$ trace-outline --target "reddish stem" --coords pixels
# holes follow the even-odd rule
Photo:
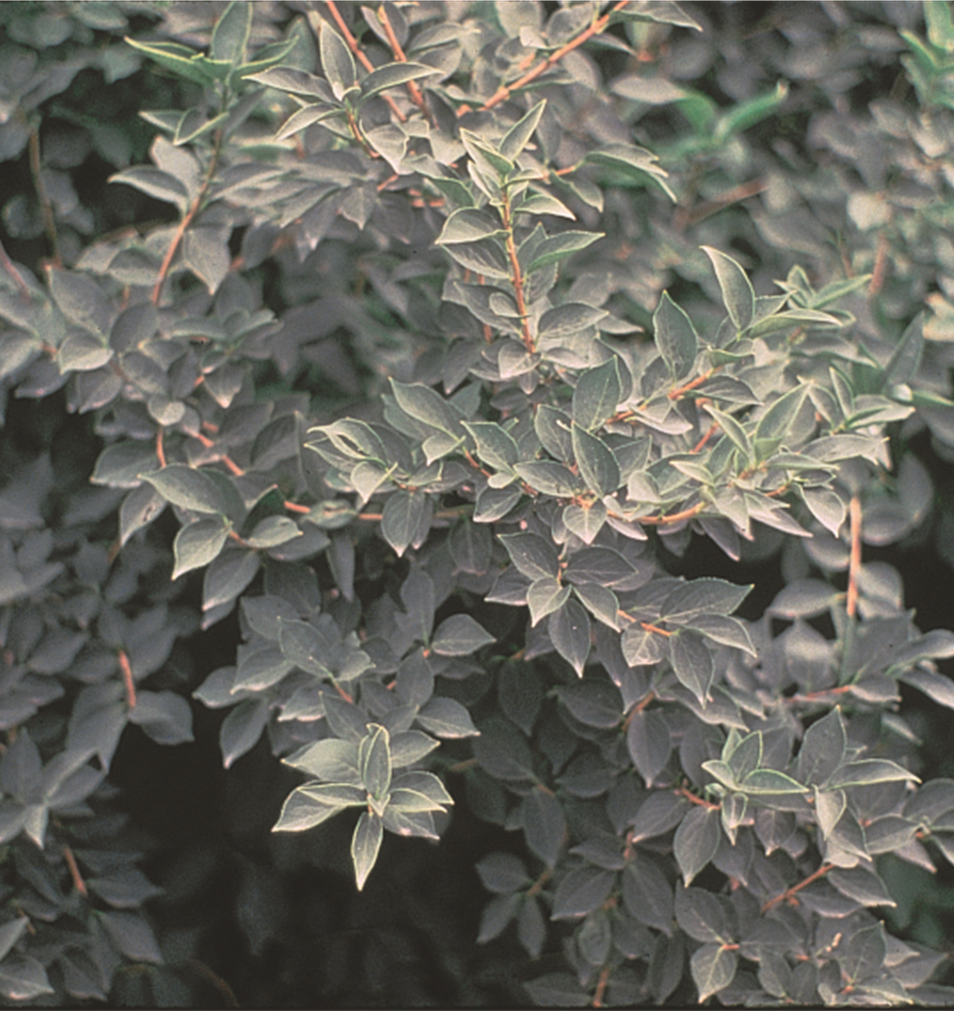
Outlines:
[[[378,18],[384,30],[395,59],[400,62],[407,62],[407,58],[392,28],[385,6],[382,4],[377,11]],[[427,119],[432,120],[423,94],[415,81],[408,81],[406,86],[411,99],[422,111]]]
[[[718,809],[720,805],[697,796],[683,786],[673,791],[678,795],[684,797],[694,804],[710,809]]]
[[[607,964],[602,968],[598,979],[593,998],[591,1002],[591,1007],[596,1008],[604,1008],[603,997],[608,982],[611,969],[611,965]]]
[[[126,693],[128,707],[133,710],[137,703],[135,683],[128,656],[124,650],[120,650],[118,654],[118,661],[120,668]]]
[[[858,577],[861,565],[861,531],[862,515],[860,498],[856,495],[851,498],[849,505],[850,539],[850,551],[846,608],[848,618],[852,618],[856,615],[858,596]]]
[[[523,340],[528,352],[532,354],[535,350],[534,344],[530,329],[524,291],[524,281],[518,257],[511,214],[511,206],[508,192],[504,191],[501,212],[503,225],[507,233],[506,246],[512,272],[511,280],[514,290],[518,314],[521,322]]]
[[[63,855],[69,869],[74,887],[79,894],[85,897],[88,893],[88,889],[79,869],[75,856],[69,845],[64,844],[62,848]]]
[[[822,877],[835,867],[833,864],[823,864],[814,872],[801,882],[775,897],[767,901],[762,908],[763,913],[768,911],[776,905],[793,897],[796,893]]]
[[[325,3],[345,41],[356,58],[368,72],[372,72],[375,68],[361,48],[357,40],[351,32],[339,11],[334,0],[325,0]],[[406,117],[401,111],[392,98],[385,94],[381,95],[401,122],[406,121]]]
[[[717,422],[713,422],[697,444],[693,448],[690,452],[694,454],[701,451],[714,433],[718,430],[719,426]]]
[[[508,98],[513,91],[526,86],[557,63],[563,57],[603,30],[613,14],[627,5],[628,0],[618,0],[608,11],[596,20],[578,36],[540,62],[513,84],[503,86],[481,107],[481,111],[487,111]]]
[[[161,265],[152,295],[152,303],[158,305],[165,280],[171,268],[172,262],[189,226],[201,208],[207,192],[212,182],[218,163],[222,138],[221,131],[217,131],[212,157],[206,175],[200,188],[177,229]]]

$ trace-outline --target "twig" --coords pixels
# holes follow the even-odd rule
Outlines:
[[[395,59],[400,62],[407,62],[407,58],[392,28],[385,6],[382,4],[379,8],[377,13],[379,21],[383,27]],[[421,110],[429,122],[433,123],[431,115],[424,96],[416,82],[412,80],[407,82],[406,86],[412,100]]]
[[[74,887],[78,893],[84,897],[88,895],[88,890],[79,868],[74,854],[69,845],[64,844],[62,848],[62,852],[71,876]]]
[[[533,897],[540,893],[540,892],[553,873],[551,867],[546,867],[535,882],[531,886],[526,893],[527,897]]]
[[[753,180],[735,187],[700,205],[693,210],[681,207],[674,226],[681,231],[686,227],[700,222],[711,215],[734,204],[763,192],[768,186],[768,182],[761,180]]]
[[[710,378],[721,366],[716,366],[687,383],[670,391],[667,395],[669,399],[675,400],[685,394],[697,388]]]
[[[633,522],[644,525],[659,525],[672,524],[692,518],[705,508],[705,502],[700,502],[693,506],[676,513],[657,517],[651,516],[637,517]]]
[[[234,462],[228,454],[222,454],[219,458],[232,473],[235,477],[242,477],[245,473],[244,469]],[[210,449],[215,447],[214,441],[200,432],[192,434],[205,448]]]
[[[340,13],[334,0],[325,0],[325,3],[345,41],[354,55],[368,72],[372,72],[375,68],[361,48],[357,40],[351,32]],[[406,117],[390,96],[382,93],[384,99],[401,122],[406,122]]]
[[[164,429],[160,426],[157,434],[156,445],[156,451],[160,466],[160,468],[164,468],[167,464],[164,448]]]
[[[788,697],[785,701],[790,704],[805,702],[813,702],[827,699],[829,696],[844,694],[851,691],[854,686],[849,684],[830,688],[822,689],[802,694],[798,694]]]
[[[874,266],[867,293],[870,297],[878,294],[882,289],[887,272],[889,243],[885,231],[879,232]]]
[[[175,233],[173,239],[160,267],[159,273],[152,294],[152,303],[158,305],[161,295],[163,285],[171,267],[172,262],[188,228],[194,218],[201,208],[217,168],[222,142],[222,133],[220,129],[216,132],[214,149],[208,170],[199,191],[187,211]]]
[[[127,703],[130,709],[134,709],[137,703],[135,684],[130,662],[128,656],[124,650],[120,650],[118,654],[118,660],[122,676],[127,698]]]
[[[764,903],[762,909],[763,913],[768,911],[776,905],[793,897],[796,893],[815,881],[822,877],[835,867],[833,864],[823,864],[814,872],[804,880]]]
[[[591,1002],[591,1007],[599,1009],[604,1007],[603,1000],[603,996],[608,982],[611,969],[611,964],[605,964],[602,968],[598,979],[593,998]]]
[[[856,495],[851,498],[849,505],[850,538],[851,540],[846,605],[846,611],[849,618],[854,618],[857,610],[858,592],[858,578],[861,565],[861,528],[862,516],[860,498]]]
[[[709,428],[699,441],[690,451],[693,455],[701,451],[714,433],[718,430],[719,426],[718,422],[713,422]]]
[[[219,976],[204,963],[194,958],[189,960],[188,965],[199,975],[208,981],[224,998],[224,1006],[231,1009],[239,1009],[240,1005],[232,988],[223,978]]]
[[[501,86],[495,94],[482,106],[480,111],[487,111],[508,98],[513,91],[526,86],[557,63],[564,56],[577,48],[593,36],[600,33],[607,25],[612,15],[626,6],[629,0],[618,0],[607,12],[592,22],[592,24],[579,35],[536,65],[513,84]]]
[[[692,803],[706,808],[711,810],[715,809],[719,809],[720,805],[697,796],[685,787],[679,787],[674,791],[677,796],[681,796],[687,799]]]
[[[53,251],[53,262],[56,267],[62,267],[62,262],[52,205],[42,175],[40,144],[38,129],[34,128],[30,133],[29,144],[29,161],[35,187],[40,204],[45,229]]]
[[[643,712],[656,697],[654,691],[650,690],[631,710],[623,722],[622,728],[625,732],[629,727],[636,714]]]
[[[536,351],[530,329],[524,291],[524,282],[521,268],[519,262],[514,234],[509,194],[505,188],[502,194],[501,218],[506,232],[506,247],[511,266],[511,282],[514,290],[518,314],[521,321],[522,337],[528,353],[532,354]]]

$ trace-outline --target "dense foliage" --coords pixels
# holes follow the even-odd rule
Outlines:
[[[928,736],[949,733],[954,688],[937,663],[954,656],[954,632],[920,625],[887,547],[914,544],[954,564],[954,512],[941,495],[954,457],[954,245],[954,18],[948,3],[676,4],[667,0],[553,3],[50,3],[0,7],[0,159],[4,160],[0,278],[0,995],[12,1002],[342,1004],[527,1002],[592,1007],[695,1000],[737,1004],[951,1004],[942,967],[953,889],[954,765]],[[201,789],[211,827],[164,799]],[[212,733],[228,776],[210,774],[193,742]],[[474,863],[484,892],[479,923],[466,916]],[[174,766],[142,737],[187,756]],[[222,948],[248,952],[245,971]]]

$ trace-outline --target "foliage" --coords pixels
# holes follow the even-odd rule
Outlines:
[[[954,632],[918,628],[897,570],[870,553],[925,528],[936,497],[918,433],[947,461],[953,448],[952,347],[950,7],[869,12],[868,5],[769,5],[771,43],[741,61],[735,7],[638,0],[544,4],[15,4],[4,7],[6,120],[0,125],[0,157],[28,162],[30,186],[3,205],[15,257],[45,237],[50,258],[39,272],[0,249],[0,412],[22,418],[20,400],[43,398],[45,426],[27,436],[11,423],[0,443],[0,635],[2,682],[0,993],[12,1000],[106,999],[164,956],[142,907],[155,895],[108,775],[128,723],[164,746],[193,739],[191,696],[220,715],[219,746],[227,769],[262,742],[296,775],[273,829],[344,846],[358,891],[374,880],[402,835],[437,842],[461,809],[513,844],[482,850],[476,872],[488,893],[476,940],[489,945],[513,926],[526,957],[522,1000],[568,1006],[718,999],[722,1004],[949,1004],[952,990],[930,980],[945,956],[889,933],[903,865],[930,871],[954,857],[954,779],[930,778],[905,693],[954,709],[954,690],[937,663],[954,655]],[[138,109],[148,135],[90,118],[66,91],[79,74],[113,83],[137,76],[170,107]],[[86,211],[70,173],[95,149],[137,227],[103,233],[109,210]],[[181,975],[153,968],[138,1001],[189,1003]],[[780,572],[778,593],[727,576],[756,561]],[[226,664],[203,668],[201,644],[223,627],[230,637]],[[259,907],[274,906],[264,870],[247,876]],[[951,559],[950,514],[936,523],[940,552]],[[787,136],[767,144],[765,129],[787,114]],[[709,569],[704,542],[727,559]]]

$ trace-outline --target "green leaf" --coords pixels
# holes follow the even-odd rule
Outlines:
[[[718,578],[700,578],[683,583],[667,596],[660,608],[660,619],[676,624],[688,624],[702,614],[709,614],[727,616],[737,609],[752,590],[752,585],[740,586]]]
[[[543,99],[535,105],[505,133],[499,144],[499,150],[504,157],[513,161],[521,154],[533,135],[539,123],[546,105],[547,100]]]
[[[755,303],[755,294],[747,275],[735,260],[718,250],[703,245],[703,250],[710,259],[722,293],[723,302],[729,317],[737,330],[741,331],[749,326],[753,318]]]
[[[355,828],[351,843],[351,854],[358,891],[362,890],[367,879],[377,859],[383,836],[383,821],[379,816],[367,811],[361,815]]]
[[[298,620],[278,618],[279,644],[284,657],[301,669],[319,678],[331,678],[331,672],[323,661],[328,659],[332,649],[332,645],[321,631],[313,625]]]
[[[572,666],[578,676],[582,677],[585,664],[589,654],[591,629],[590,622],[585,610],[576,600],[568,599],[560,608],[550,615],[548,622],[548,632],[551,640],[558,653]]]
[[[588,865],[571,869],[560,882],[554,894],[551,919],[575,919],[583,916],[602,905],[612,890],[616,882],[616,875],[612,872]]]
[[[471,243],[486,239],[498,238],[507,235],[499,220],[485,210],[466,207],[453,211],[446,220],[439,236],[434,243],[438,245],[452,245],[462,243]]]
[[[207,59],[195,50],[175,43],[143,43],[126,36],[124,40],[127,44],[144,53],[157,63],[179,76],[205,87],[214,83],[217,78],[214,68]]]
[[[246,539],[246,543],[251,547],[259,550],[277,547],[302,536],[302,532],[294,521],[287,517],[278,515],[266,517],[256,524],[251,533]]]
[[[546,238],[538,245],[530,262],[525,269],[525,274],[528,275],[543,268],[560,262],[574,253],[586,248],[599,239],[604,237],[604,233],[569,230]]]
[[[29,922],[29,918],[24,916],[8,922],[4,924],[0,929],[0,960],[4,959],[25,931]]]
[[[249,584],[258,572],[260,565],[260,557],[254,551],[226,551],[215,559],[206,570],[203,582],[203,611],[207,612],[220,605],[233,601]]]
[[[272,828],[273,832],[290,832],[303,831],[317,826],[347,808],[343,806],[326,804],[305,792],[303,788],[298,788],[287,797],[284,803],[277,822]]]
[[[675,195],[666,182],[667,172],[661,168],[655,155],[641,147],[619,144],[605,144],[587,151],[585,161],[606,167],[623,178],[643,187],[648,183],[659,187],[675,202]]]
[[[214,294],[229,272],[231,260],[228,244],[228,233],[216,227],[199,226],[189,229],[185,234],[182,246],[183,261],[205,285],[210,294]]]
[[[925,18],[929,40],[932,45],[950,54],[954,52],[954,18],[948,5],[928,3],[923,6],[923,13]]]
[[[601,497],[611,494],[617,490],[621,482],[620,470],[615,453],[600,439],[573,422],[571,429],[572,444],[580,474],[587,487]]]
[[[247,699],[240,702],[227,715],[221,726],[219,740],[223,761],[223,766],[227,769],[240,757],[254,747],[269,720],[270,708],[269,702],[264,699]]]
[[[289,765],[311,776],[330,782],[345,782],[357,786],[362,782],[359,766],[358,748],[356,742],[335,738],[328,738],[305,746],[284,760]]]
[[[653,317],[653,327],[656,343],[668,367],[673,380],[680,380],[687,376],[692,369],[697,353],[698,339],[692,323],[687,314],[664,291]]]
[[[465,614],[458,614],[445,619],[435,632],[431,644],[431,649],[439,655],[450,656],[465,656],[475,652],[483,646],[495,641],[494,637],[489,633],[473,618]]]
[[[745,130],[770,116],[788,97],[788,82],[779,81],[774,90],[740,102],[718,120],[714,133],[714,139],[716,143],[722,144],[735,133]]]
[[[573,393],[572,410],[572,419],[576,425],[589,432],[594,431],[616,412],[622,393],[622,388],[617,357],[614,355],[600,365],[585,371],[580,375]]]
[[[673,842],[673,851],[678,865],[687,886],[712,859],[718,848],[721,835],[719,811],[717,807],[693,806],[681,821],[676,831]]]
[[[808,788],[783,773],[770,769],[756,769],[747,775],[740,783],[739,790],[748,795],[788,794],[804,794],[808,792]]]
[[[180,529],[175,538],[173,546],[175,565],[172,575],[173,580],[178,579],[180,575],[192,570],[209,564],[218,556],[228,536],[229,528],[223,518],[198,520]]]
[[[158,200],[173,204],[184,214],[189,204],[189,194],[182,182],[172,174],[150,166],[132,166],[110,176],[108,182],[123,183],[133,187]]]
[[[534,419],[534,426],[536,434],[544,448],[549,454],[564,463],[571,463],[574,459],[571,434],[571,418],[564,412],[542,403],[537,409]],[[597,406],[597,415],[603,409]],[[592,427],[603,423],[599,420]],[[583,424],[578,417],[577,424]],[[610,408],[610,412],[616,408]]]
[[[439,72],[435,68],[424,64],[411,62],[400,62],[385,65],[377,68],[367,74],[360,84],[362,101],[366,100],[381,91],[406,84],[411,81],[415,81]]]
[[[87,332],[71,333],[60,346],[56,359],[61,373],[90,371],[100,368],[112,359],[113,351],[103,339]]]
[[[415,537],[424,517],[425,495],[421,492],[399,491],[388,498],[383,511],[381,525],[381,534],[400,558]]]
[[[338,33],[326,22],[322,20],[319,33],[319,43],[322,68],[337,100],[341,101],[348,92],[357,87],[356,67],[351,53],[347,45]]]
[[[561,201],[546,192],[539,191],[531,193],[518,205],[513,208],[513,214],[522,213],[540,215],[551,215],[576,220],[576,215]]]
[[[435,391],[421,384],[405,385],[392,379],[391,384],[395,399],[401,410],[416,420],[430,427],[454,436],[463,436],[460,419],[451,406]]]
[[[564,812],[559,800],[549,791],[534,789],[525,798],[522,805],[522,821],[525,838],[529,849],[551,869],[556,865],[565,840],[567,826]]]
[[[608,315],[606,310],[577,302],[568,302],[545,311],[537,324],[537,342],[557,341],[567,336],[576,335],[593,326]],[[613,356],[610,360],[614,365],[617,359]]]
[[[201,470],[182,464],[171,464],[159,470],[139,476],[153,486],[165,500],[183,509],[195,512],[229,514],[229,504],[225,495],[212,478]]]
[[[319,104],[311,104],[294,112],[285,122],[275,135],[275,141],[281,141],[314,124],[342,114],[341,109],[336,106],[327,106]],[[321,199],[320,195],[316,200],[315,205]]]
[[[847,506],[843,499],[832,490],[825,488],[819,488],[799,487],[800,493],[811,513],[834,537],[838,537],[847,515]]]
[[[883,385],[887,391],[895,384],[909,383],[915,376],[920,364],[925,342],[923,332],[923,318],[919,315],[905,330],[884,370]]]
[[[591,544],[605,524],[608,514],[607,509],[603,502],[597,500],[579,505],[571,504],[565,507],[562,514],[562,520],[567,529],[578,537],[587,545]]]
[[[621,17],[640,21],[645,20],[703,31],[702,26],[690,15],[685,13],[675,0],[631,0],[618,11]]]
[[[705,706],[714,673],[714,666],[712,656],[701,636],[693,632],[682,629],[671,636],[669,642],[670,654],[674,672],[678,680],[693,693],[701,705]]]
[[[647,788],[652,788],[656,778],[667,764],[672,748],[671,736],[667,722],[660,712],[656,710],[633,712],[628,720],[627,745],[633,763],[645,782]]]
[[[543,576],[532,583],[527,592],[527,604],[530,610],[531,618],[531,625],[535,626],[539,621],[562,606],[569,597],[571,590],[570,586],[562,586],[555,578],[548,576]]]
[[[476,442],[477,454],[481,461],[499,471],[508,471],[519,460],[519,448],[513,437],[499,425],[491,422],[463,422],[463,426]]]
[[[210,52],[211,57],[216,60],[226,61],[237,67],[244,62],[251,29],[253,11],[250,3],[232,1],[219,18],[212,33]]]
[[[470,736],[476,736],[479,732],[474,725],[466,708],[456,700],[440,696],[434,696],[422,707],[417,717],[418,722],[427,730],[441,738],[452,739]]]
[[[559,498],[569,498],[574,497],[584,490],[580,481],[569,469],[562,465],[551,461],[540,460],[517,463],[513,469],[530,487],[539,492]]]
[[[575,718],[587,726],[608,729],[618,726],[622,719],[623,701],[618,688],[607,680],[591,678],[561,686],[556,689],[556,694]]]
[[[808,396],[808,385],[803,383],[793,388],[776,399],[760,418],[754,435],[756,442],[766,442],[773,446],[784,440]]]
[[[363,783],[370,797],[379,802],[386,799],[390,788],[392,771],[389,733],[385,727],[370,723],[368,736],[361,741],[359,748],[359,763]]]
[[[591,614],[604,624],[615,630],[619,631],[619,602],[614,592],[597,582],[585,582],[573,585],[573,591],[576,597],[581,601]]]
[[[725,945],[714,943],[707,943],[694,952],[690,960],[691,973],[699,993],[699,1004],[730,985],[735,976],[738,964],[738,957],[735,950],[731,950]]]
[[[889,782],[898,782],[902,781],[919,782],[918,778],[898,764],[887,759],[863,759],[846,763],[838,768],[832,775],[826,785],[826,789],[833,790],[846,787]]]

